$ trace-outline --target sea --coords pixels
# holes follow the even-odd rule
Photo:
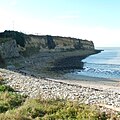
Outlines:
[[[111,79],[120,79],[120,48],[116,47],[116,48],[109,47],[109,48],[107,47],[103,47],[105,48],[97,48],[95,49],[104,50],[100,52],[100,53],[92,55],[82,60],[82,61],[84,64],[83,69],[77,69],[70,71],[69,76],[72,76],[72,79],[75,78],[79,79],[79,76],[81,79],[81,76],[93,77]]]

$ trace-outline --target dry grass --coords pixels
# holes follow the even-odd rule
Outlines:
[[[74,102],[63,100],[58,100],[60,99],[54,100],[50,100],[32,99],[27,99],[22,106],[19,107],[15,109],[11,110],[10,110],[5,113],[0,114],[0,120],[120,120],[120,118],[118,114],[107,114],[104,112],[100,112],[96,106],[91,106],[83,104],[79,104],[78,102]]]
[[[5,86],[1,89],[0,94],[0,120],[120,120],[120,116],[119,113],[115,113],[117,114],[111,112],[109,113],[101,112],[99,108],[98,107],[94,105],[90,105],[80,104],[76,100],[76,102],[60,99],[48,99],[46,100],[41,97],[37,99],[29,99],[24,97],[19,94],[17,94],[13,91],[10,90],[12,89],[8,89],[9,87],[2,84],[0,86]],[[2,76],[1,79],[2,81]]]

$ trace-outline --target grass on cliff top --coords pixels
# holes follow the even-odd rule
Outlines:
[[[97,107],[96,107],[92,105],[79,104],[78,102],[74,102],[65,100],[57,99],[51,99],[45,100],[41,98],[35,99],[30,99],[23,96],[19,94],[15,93],[15,91],[11,88],[8,86],[6,86],[0,82],[0,120],[120,120],[119,116],[116,114],[107,114],[104,112],[100,112]],[[2,77],[0,81],[4,80],[2,79]]]
[[[13,39],[9,38],[0,38],[0,44],[4,43]]]

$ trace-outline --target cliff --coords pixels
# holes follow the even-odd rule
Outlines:
[[[3,59],[6,58],[10,58],[19,57],[19,53],[17,45],[16,40],[9,38],[4,38],[0,39],[1,44],[0,45],[0,55],[1,55]]]
[[[47,49],[51,50],[54,49],[56,51],[63,51],[74,50],[87,49],[92,50],[94,49],[94,45],[92,41],[85,40],[73,38],[68,37],[52,36],[48,35],[44,36],[40,36],[30,35],[29,35],[27,40],[26,38],[26,43],[28,44],[24,45],[27,47],[25,48],[34,47],[41,49]]]
[[[64,55],[65,56],[69,57],[74,56],[74,51],[78,51],[80,52],[76,54],[79,55],[81,51],[81,50],[85,50],[92,51],[92,54],[94,50],[95,51],[93,42],[91,41],[79,39],[68,37],[55,36],[45,35],[28,35],[20,32],[14,31],[5,31],[1,33],[0,34],[0,54],[1,58],[5,59],[8,58],[12,58],[19,57],[21,55],[25,57],[28,56],[32,56],[34,54],[42,52],[59,52],[57,53],[66,52]],[[68,54],[70,55],[67,55],[67,52],[71,52],[73,52]]]
[[[94,45],[92,41],[85,40],[68,37],[55,36],[47,35],[28,35],[20,32],[14,31],[5,31],[1,33],[0,34],[0,65],[5,64],[4,66],[8,69],[14,70],[13,69],[21,71],[26,73],[26,74],[30,73],[45,76],[50,73],[50,77],[52,70],[56,71],[60,70],[81,69],[83,68],[83,63],[81,63],[81,59],[83,59],[88,56],[92,54],[94,54],[100,52],[94,49]]]
[[[92,41],[85,40],[79,39],[68,37],[53,36],[47,35],[42,36],[36,35],[27,35],[23,33],[15,31],[5,31],[1,33],[0,34],[0,53],[3,58],[6,58],[19,57],[19,53],[22,54],[20,53],[34,54],[35,52],[46,51],[56,51],[60,52],[62,51],[66,51],[83,50],[94,50],[94,45]]]

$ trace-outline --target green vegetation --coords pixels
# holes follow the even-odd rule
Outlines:
[[[21,105],[24,100],[25,100],[23,96],[22,98],[22,96],[15,93],[9,92],[10,91],[6,91],[4,92],[0,92],[0,113],[3,113],[9,110],[14,109]]]
[[[17,43],[18,44],[23,47],[25,46],[25,36],[26,38],[25,34],[21,33],[22,32],[13,31],[9,31],[5,30],[4,33],[1,33],[0,36],[6,38],[4,39],[10,38],[15,39]]]
[[[13,39],[9,38],[0,38],[0,44],[4,43]]]
[[[0,120],[118,120],[120,119],[119,114],[109,114],[104,112],[100,112],[100,111],[98,108],[98,107],[91,105],[79,104],[78,102],[74,102],[60,99],[50,99],[46,100],[42,99],[42,97],[34,99],[30,99],[20,95],[20,94],[15,93],[15,91],[11,88],[2,84],[3,79],[0,76]]]
[[[15,108],[21,105],[23,101],[24,102],[25,101],[25,97],[22,96],[16,93],[15,92],[10,86],[6,86],[3,84],[2,84],[4,80],[3,79],[0,75],[0,113],[3,113],[7,111]]]
[[[10,91],[13,92],[14,91],[11,87],[3,85],[0,85],[0,92]]]

